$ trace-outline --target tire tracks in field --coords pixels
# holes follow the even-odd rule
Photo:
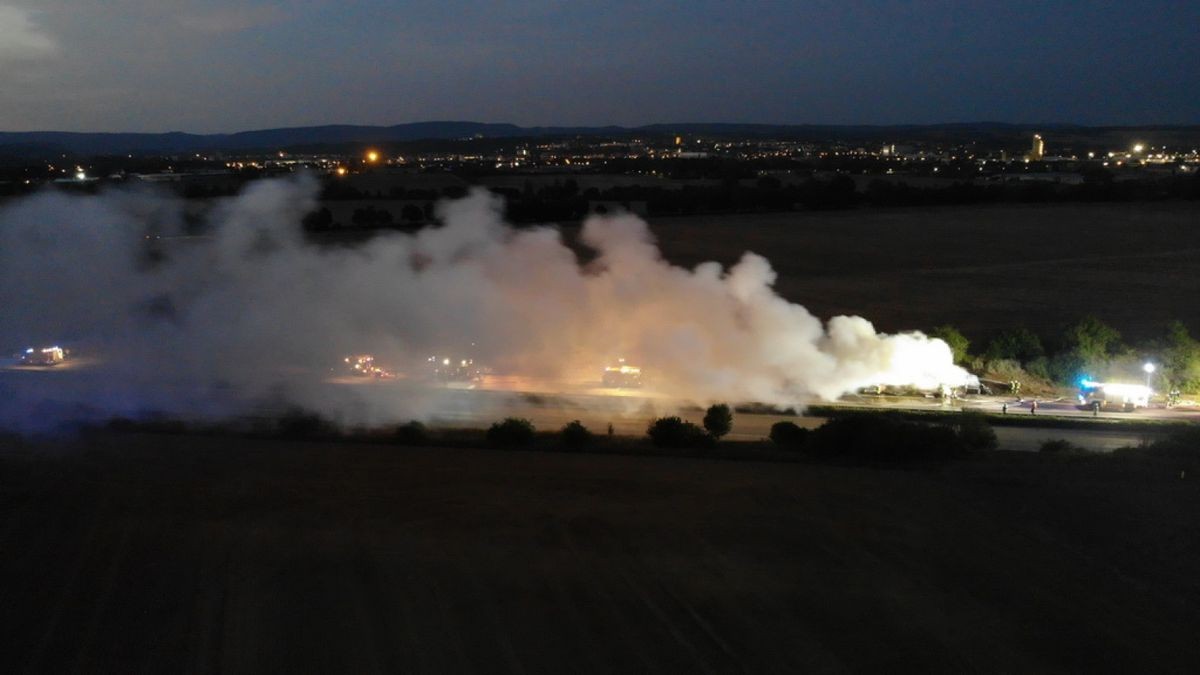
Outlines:
[[[87,656],[93,645],[105,610],[116,589],[119,573],[129,550],[132,537],[132,525],[126,522],[121,528],[120,534],[107,562],[102,584],[90,612],[83,632],[76,647],[74,672],[79,673],[88,672]]]
[[[37,644],[33,649],[25,669],[26,674],[42,672],[40,666],[41,662],[55,638],[59,628],[70,605],[70,601],[81,581],[82,572],[96,554],[95,544],[99,534],[101,520],[100,515],[106,511],[109,502],[108,495],[102,495],[92,512],[87,533],[64,581],[61,585],[52,609]],[[60,531],[56,528],[46,528],[47,536],[56,537]],[[69,517],[74,514],[67,512],[62,515]]]
[[[655,590],[673,601],[692,625],[692,629],[706,637],[718,651],[736,662],[736,656],[728,645],[699,614],[695,609],[672,592],[659,580],[657,571],[639,562],[637,554],[613,535],[607,521],[596,519],[588,528],[590,536],[606,542],[613,549],[621,552],[622,556],[605,559],[608,564],[597,567],[601,574],[608,577],[611,583],[597,584],[596,589],[602,592],[612,607],[621,606],[609,589],[610,585],[624,587],[623,596],[636,601],[680,647],[699,672],[710,673],[724,672],[724,668],[715,665],[702,652],[702,648],[686,634],[686,627],[673,619],[662,605],[653,598]],[[569,525],[564,540],[569,551],[578,559],[591,557],[581,551],[578,545],[578,536]],[[653,586],[638,581],[639,578],[655,579]]]

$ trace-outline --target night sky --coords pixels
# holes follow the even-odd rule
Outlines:
[[[443,119],[546,125],[645,124],[659,122],[726,122],[872,124],[984,121],[1103,124],[1200,124],[1200,1],[967,1],[605,2],[571,1],[482,2],[369,0],[266,2],[158,0],[0,0],[0,130],[169,131],[215,132],[328,123],[388,124]]]

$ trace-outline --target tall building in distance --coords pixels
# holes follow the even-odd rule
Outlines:
[[[1027,158],[1031,161],[1039,161],[1043,159],[1044,155],[1044,141],[1040,134],[1035,134],[1032,139],[1031,148]]]

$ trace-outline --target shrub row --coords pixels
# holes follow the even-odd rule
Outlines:
[[[952,423],[931,423],[910,420],[897,413],[851,413],[832,418],[815,430],[804,429],[789,421],[778,422],[770,429],[770,440],[779,449],[800,452],[816,457],[845,457],[886,460],[931,459],[957,457],[974,450],[991,449],[996,446],[996,435],[983,416],[968,414],[959,415]],[[435,439],[421,422],[413,421],[397,426],[384,438],[376,432],[347,432],[334,423],[314,413],[295,409],[251,432],[298,440],[318,440],[359,438],[364,440],[388,438],[394,443],[411,446],[459,444],[473,445],[479,442],[478,431],[448,430],[439,433]],[[702,427],[673,415],[656,419],[647,426],[646,436],[658,448],[707,451],[732,427],[732,414],[726,405],[709,407]],[[529,419],[510,417],[492,424],[484,436],[487,445],[496,448],[520,448],[532,446],[539,435]],[[595,443],[595,435],[577,419],[565,425],[556,436],[558,447],[574,450],[583,449]],[[156,430],[157,425],[114,419],[109,428],[131,430]],[[1200,447],[1200,435],[1173,441],[1173,446]],[[1051,442],[1042,451],[1049,452],[1069,450],[1066,446]]]
[[[962,415],[954,424],[929,424],[907,420],[898,415],[887,413],[858,413],[844,415],[829,420],[811,432],[787,421],[776,423],[771,429],[770,438],[779,448],[798,451],[817,457],[847,457],[884,460],[940,459],[962,456],[972,451],[994,449],[997,444],[996,434],[984,418],[974,415]]]

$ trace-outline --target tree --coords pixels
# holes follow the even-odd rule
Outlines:
[[[943,340],[950,348],[952,352],[954,361],[957,364],[965,363],[969,358],[968,352],[970,343],[963,333],[951,325],[947,324],[933,328],[929,333],[929,337]]]
[[[351,221],[353,225],[361,227],[373,225],[375,220],[374,207],[369,206],[365,208],[355,208],[352,214]]]
[[[532,423],[528,419],[511,417],[495,423],[489,428],[486,435],[489,445],[496,447],[518,447],[528,445],[534,439],[535,429]]]
[[[393,221],[393,217],[391,213],[385,209],[378,209],[373,206],[368,206],[365,208],[354,209],[352,216],[352,223],[357,226],[367,228],[383,226],[389,226]]]
[[[1193,338],[1183,323],[1175,319],[1167,324],[1164,336],[1157,346],[1162,365],[1162,376],[1169,384],[1170,388],[1191,391],[1200,390],[1200,342]]]
[[[424,211],[418,206],[410,203],[404,206],[401,212],[401,218],[406,221],[411,222],[418,222],[425,219]]]
[[[1063,384],[1073,384],[1091,367],[1074,349],[1055,354],[1049,361],[1047,369],[1052,379]]]
[[[312,232],[321,231],[331,229],[333,222],[332,212],[327,207],[323,207],[304,216],[302,223],[305,230]]]
[[[657,418],[648,427],[647,434],[655,446],[667,448],[695,448],[706,447],[712,443],[712,438],[699,427],[676,416]]]
[[[421,422],[414,420],[397,427],[394,436],[396,442],[402,445],[422,445],[427,443],[429,438],[427,428]]]
[[[836,209],[853,207],[857,198],[856,185],[852,178],[844,174],[838,174],[827,182],[812,178],[808,179],[802,186],[801,199],[806,206],[813,209]]]
[[[1093,316],[1087,316],[1066,330],[1062,337],[1063,348],[1051,358],[1048,368],[1051,375],[1061,383],[1072,383],[1085,374],[1095,375],[1107,368],[1112,357],[1116,355],[1124,349],[1119,332]]]
[[[709,407],[703,420],[703,426],[714,439],[718,439],[727,434],[731,430],[733,418],[732,412],[730,408],[727,404],[716,404]]]
[[[561,431],[561,438],[563,446],[572,449],[577,449],[585,447],[591,443],[594,435],[578,420],[574,420],[565,425]]]
[[[1068,350],[1076,352],[1086,363],[1099,363],[1105,361],[1122,348],[1121,335],[1117,330],[1093,316],[1088,315],[1067,329],[1064,335],[1064,345]]]
[[[1003,331],[992,338],[985,351],[985,358],[989,360],[1012,360],[1025,364],[1045,356],[1045,350],[1039,337],[1027,328],[1023,327],[1018,327],[1010,330]]]

